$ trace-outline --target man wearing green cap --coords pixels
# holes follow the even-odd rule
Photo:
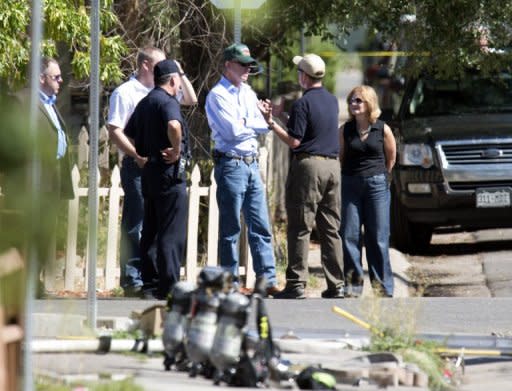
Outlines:
[[[249,49],[245,44],[233,44],[225,49],[223,74],[220,80],[209,93],[206,100],[206,112],[215,147],[213,153],[215,167],[214,172],[217,185],[217,200],[220,212],[219,232],[219,254],[221,266],[237,278],[239,266],[238,243],[241,228],[240,219],[240,211],[242,211],[248,228],[248,238],[256,277],[265,277],[267,284],[267,293],[273,295],[279,291],[276,286],[275,263],[272,245],[272,240],[265,192],[259,171],[258,158],[258,135],[267,133],[270,129],[258,108],[258,98],[247,82],[251,69],[258,66],[257,61],[251,57]]]

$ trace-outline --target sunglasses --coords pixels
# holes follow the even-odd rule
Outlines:
[[[44,75],[55,81],[59,81],[63,80],[61,75],[60,74],[58,75],[50,75],[46,74]]]
[[[247,64],[236,61],[236,63],[242,67],[248,68],[252,67],[252,64],[249,63]]]
[[[349,101],[350,104],[356,104],[358,105],[364,103],[365,101],[360,98],[351,98]]]

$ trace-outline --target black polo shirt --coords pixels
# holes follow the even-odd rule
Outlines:
[[[337,98],[323,87],[309,89],[305,91],[303,96],[293,104],[291,111],[290,117],[287,124],[288,132],[291,136],[301,141],[300,145],[292,151],[295,153],[304,152],[311,154],[334,157],[338,157],[339,153],[339,132],[338,122],[339,110]]]
[[[134,140],[136,151],[140,156],[152,158],[160,158],[161,154],[160,151],[164,149],[172,146],[169,140],[167,132],[168,128],[168,122],[172,120],[176,120],[180,122],[182,127],[182,144],[181,149],[182,153],[186,153],[187,148],[186,143],[188,129],[185,122],[182,117],[178,100],[160,87],[156,87],[138,103],[124,130],[125,134],[130,138]]]

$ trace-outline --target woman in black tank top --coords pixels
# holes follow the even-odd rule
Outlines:
[[[342,163],[342,217],[340,234],[342,239],[345,281],[345,296],[359,297],[362,293],[364,272],[362,265],[362,252],[363,240],[365,246],[370,280],[375,294],[392,298],[394,285],[389,256],[390,209],[390,195],[387,174],[391,172],[396,156],[396,143],[390,127],[378,119],[381,113],[375,89],[368,86],[357,86],[347,96],[349,119],[340,129],[340,159]]]

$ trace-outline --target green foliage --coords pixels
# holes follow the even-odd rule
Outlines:
[[[485,71],[500,70],[511,62],[512,54],[508,51],[499,54],[492,51],[481,50],[480,43],[481,38],[487,38],[490,47],[498,49],[508,49],[511,45],[510,26],[509,22],[512,18],[512,3],[487,0],[461,0],[442,2],[435,0],[426,0],[419,2],[411,2],[407,0],[318,0],[314,2],[301,0],[276,0],[266,2],[250,19],[244,15],[244,22],[247,26],[243,33],[252,37],[257,42],[262,42],[273,47],[288,47],[295,38],[286,32],[296,32],[303,28],[306,36],[319,35],[326,39],[343,36],[352,32],[362,26],[366,26],[370,34],[378,36],[380,40],[397,43],[399,50],[415,53],[428,53],[428,56],[412,56],[403,70],[404,73],[416,74],[422,69],[433,70],[441,75],[449,75],[458,74],[468,65],[480,67]]]
[[[132,331],[122,330],[113,330],[112,335],[112,339],[134,339],[142,338],[143,336],[143,332],[139,329],[137,329]]]
[[[89,76],[90,64],[90,8],[87,1],[63,0],[43,0],[44,27],[43,40],[41,44],[41,54],[58,58],[58,48],[61,44],[69,50],[74,76],[79,80]],[[30,35],[31,13],[30,2],[14,0],[0,0],[0,79],[4,79],[12,89],[26,83],[28,66],[30,57]],[[101,31],[100,42],[100,64],[102,71],[100,77],[102,81],[109,81],[120,82],[123,76],[120,67],[120,63],[127,50],[126,45],[120,36],[112,33],[112,29],[118,25],[118,19],[112,8],[113,0],[101,1],[100,20]]]
[[[368,350],[372,352],[389,352],[399,354],[405,363],[416,364],[429,378],[429,386],[431,390],[446,390],[451,388],[450,379],[445,379],[443,376],[448,364],[441,357],[438,350],[445,346],[438,342],[418,339],[415,335],[417,307],[406,305],[398,306],[392,311],[385,311],[381,304],[381,300],[364,299],[363,309],[371,326],[371,338]]]
[[[143,391],[144,389],[140,386],[136,385],[132,379],[127,379],[120,381],[109,381],[105,380],[96,382],[86,382],[80,383],[76,382],[72,384],[58,384],[53,380],[49,380],[41,377],[36,380],[36,391],[72,391],[81,387],[90,391]]]
[[[388,329],[381,333],[375,332],[372,334],[371,343],[369,350],[373,352],[392,352],[402,355],[404,362],[415,364],[429,376],[429,386],[431,390],[441,390],[450,389],[450,385],[443,377],[446,364],[442,359],[437,351],[442,345],[436,342],[419,340],[412,335],[399,333],[392,329]]]

